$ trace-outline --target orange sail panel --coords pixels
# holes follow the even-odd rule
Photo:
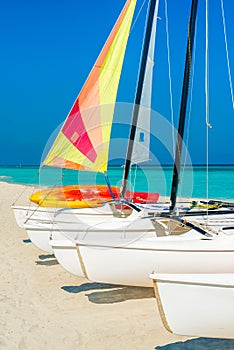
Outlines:
[[[128,0],[125,5],[95,64],[79,95],[78,96],[64,124],[43,163],[45,165],[65,168],[87,170],[101,172],[105,172],[107,168],[109,146],[112,123],[116,98],[126,47],[136,3],[136,0]]]

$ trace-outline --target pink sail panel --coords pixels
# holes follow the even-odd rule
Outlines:
[[[72,109],[65,124],[62,129],[63,134],[70,140],[70,142],[93,162],[95,162],[97,155],[95,150],[90,140],[81,116],[79,106],[79,100],[77,100]]]
[[[126,47],[136,3],[136,0],[127,0],[125,5],[91,72],[86,81],[68,116],[45,160],[43,165],[48,165],[74,169],[80,168],[103,172],[107,169],[110,136],[116,98]],[[101,105],[111,105],[107,112]]]

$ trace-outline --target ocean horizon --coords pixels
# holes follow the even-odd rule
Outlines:
[[[234,200],[234,165],[210,165],[207,172],[207,165],[201,165],[185,166],[181,171],[181,179],[178,192],[178,197],[197,198],[204,198],[228,200]],[[37,165],[33,166],[29,165],[16,165],[6,166],[4,165],[0,167],[0,181],[11,183],[35,186],[56,186],[82,184],[105,184],[105,176],[100,173],[94,173],[83,171],[78,171],[48,167],[41,168]],[[172,177],[173,165],[145,165],[141,167],[132,167],[129,178],[129,189],[137,191],[159,192],[161,196],[170,196]],[[123,166],[115,165],[108,166],[107,173],[111,186],[121,186],[123,171]]]

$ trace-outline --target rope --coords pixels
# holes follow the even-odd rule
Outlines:
[[[212,128],[212,126],[209,121],[209,40],[208,35],[209,31],[208,22],[208,0],[206,0],[206,36],[205,55],[205,87],[206,105],[206,123],[207,127]]]
[[[173,103],[172,94],[172,83],[171,74],[170,55],[169,34],[168,23],[168,15],[167,0],[165,0],[165,10],[166,28],[166,38],[167,50],[168,68],[169,83],[170,101],[171,118],[172,130],[172,141],[173,159],[175,156],[175,140],[174,131],[175,127],[174,120]]]
[[[23,194],[26,190],[27,188],[28,190],[28,185],[25,185],[25,186],[18,196],[12,204],[13,207],[19,199],[20,198],[21,198]],[[38,177],[39,173],[39,171],[37,171],[35,177],[34,175],[34,180]],[[32,188],[32,192],[34,192],[35,186],[35,184]],[[31,203],[30,204],[31,206]]]
[[[27,223],[28,220],[30,220],[34,213],[37,212],[38,208],[39,210],[40,204],[34,209],[36,210],[33,210],[30,216],[26,219],[25,223]],[[56,183],[52,188],[51,186],[51,189],[43,199],[44,200],[48,197],[51,192],[53,192],[54,188],[57,187]],[[61,181],[64,176],[64,174],[62,174],[59,179],[58,181]]]
[[[229,82],[231,95],[232,101],[233,110],[234,108],[234,103],[233,90],[231,74],[230,68],[230,64],[228,51],[227,42],[226,28],[226,24],[224,12],[223,0],[220,0],[221,2],[222,17],[224,33],[225,43],[226,55],[228,70]]]
[[[192,224],[197,226],[199,228],[203,229],[205,228],[207,232],[207,233],[211,233],[213,235],[215,234],[216,235],[218,234],[217,230],[214,229],[208,225],[207,219],[205,219],[205,223],[200,222],[196,220],[190,220],[190,224],[191,222]]]
[[[185,184],[184,180],[185,166],[187,162],[189,152],[188,151],[189,138],[190,130],[191,119],[192,109],[193,94],[194,80],[194,69],[196,62],[196,44],[197,34],[197,30],[195,30],[194,50],[194,56],[192,69],[191,76],[191,82],[190,97],[190,101],[189,106],[187,127],[186,134],[186,140],[185,144],[186,146],[185,150],[184,163],[181,173],[181,191],[182,193],[182,189],[184,182]]]
[[[208,35],[209,31],[208,20],[208,0],[206,0],[206,32],[205,53],[205,89],[206,109],[206,116],[205,114],[206,122],[206,198],[208,201],[209,195],[209,129],[213,127],[210,123],[209,118],[209,39]],[[207,218],[208,216],[208,207],[207,209]]]
[[[23,189],[12,204],[13,207],[15,204],[23,194],[26,190],[28,187],[26,184]],[[33,186],[33,192],[35,187],[36,186]]]
[[[111,185],[107,174],[105,171],[104,175],[108,188],[111,195],[114,200],[116,200],[117,199],[113,192],[111,188]]]
[[[135,191],[136,180],[137,174],[137,170],[138,166],[139,165],[135,164],[135,169],[133,175],[134,173],[133,177],[134,175],[133,179],[132,184],[132,191]],[[132,167],[131,168],[132,170]]]
[[[144,0],[144,3],[143,1],[142,5],[139,10],[133,23],[131,28],[130,33],[130,35],[135,25],[142,10],[142,9],[144,6],[146,2],[146,0]]]

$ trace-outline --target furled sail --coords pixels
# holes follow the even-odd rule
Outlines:
[[[153,74],[154,58],[155,45],[156,35],[156,29],[158,13],[158,8],[159,0],[156,3],[153,22],[151,34],[150,39],[149,50],[147,60],[145,75],[142,92],[141,101],[137,124],[135,140],[134,139],[132,158],[131,160],[132,164],[136,164],[147,161],[151,158],[149,154],[150,150],[150,123],[151,109],[152,87]]]
[[[125,5],[114,27],[101,52],[88,78],[85,83],[59,133],[43,163],[44,165],[57,167],[100,172],[105,172],[107,168],[110,136],[116,98],[126,47],[136,3],[136,0],[127,0]]]

